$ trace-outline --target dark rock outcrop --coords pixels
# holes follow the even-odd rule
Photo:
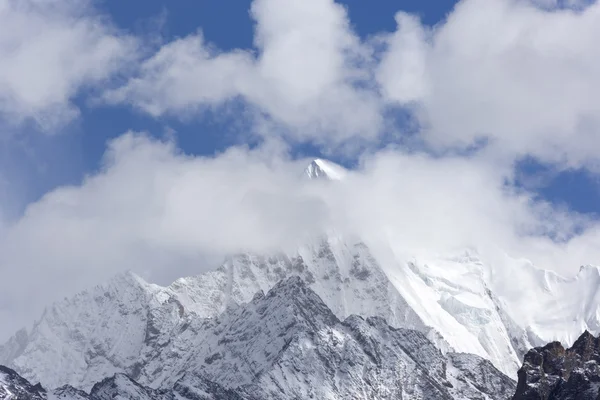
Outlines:
[[[552,342],[543,347],[534,348],[525,355],[523,366],[518,372],[518,380],[517,391],[512,400],[595,400],[600,399],[600,338],[595,337],[586,331],[578,339],[571,348],[565,349],[560,342]]]

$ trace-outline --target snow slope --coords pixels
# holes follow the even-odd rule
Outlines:
[[[106,284],[84,292],[49,307],[28,335],[28,342],[15,360],[3,360],[3,363],[15,368],[27,379],[41,382],[47,387],[57,387],[67,384],[80,387],[82,382],[96,382],[112,374],[126,370],[137,361],[146,339],[150,315],[149,310],[153,307],[159,288],[144,282],[132,274],[124,274],[116,277]]]
[[[501,268],[497,268],[490,271],[489,284],[493,291],[499,294],[503,306],[519,325],[527,327],[530,335],[537,338],[536,346],[555,340],[570,346],[586,330],[596,335],[600,333],[600,269],[595,266],[582,266],[575,276],[568,278],[562,277],[550,271],[541,270],[525,260],[515,261],[503,264]]]

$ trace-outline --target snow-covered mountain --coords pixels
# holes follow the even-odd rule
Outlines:
[[[149,284],[133,274],[129,273],[117,276],[107,283],[55,304],[47,309],[29,333],[21,332],[0,350],[0,362],[15,368],[30,380],[42,382],[45,386],[55,387],[67,384],[87,389],[96,382],[117,372],[124,372],[137,379],[137,361],[169,343],[183,321],[215,317],[229,308],[250,301],[258,291],[267,291],[281,280],[291,276],[299,276],[315,290],[340,319],[353,314],[368,316],[380,316],[392,322],[392,326],[414,326],[425,332],[429,331],[396,290],[363,244],[349,245],[331,238],[302,247],[294,257],[280,254],[269,257],[245,254],[232,257],[216,270],[196,277],[182,278],[165,288]]]
[[[312,179],[342,180],[346,176],[347,172],[344,168],[336,164],[326,160],[320,159],[315,159],[305,168],[304,174],[307,178]]]
[[[527,349],[556,339],[570,345],[584,329],[600,334],[598,289],[600,285],[600,273],[597,267],[584,267],[576,277],[569,279],[539,269],[527,262],[506,257],[500,262],[496,259],[492,263],[471,250],[452,255],[405,258],[401,243],[370,248],[362,241],[332,234],[308,242],[294,252],[264,255],[240,254],[231,257],[217,269],[197,276],[182,278],[165,287],[149,284],[133,274],[119,275],[107,283],[50,306],[30,331],[21,331],[0,348],[0,363],[14,368],[29,380],[42,382],[46,387],[58,387],[67,384],[88,390],[97,382],[116,373],[125,373],[145,385],[155,385],[167,380],[159,370],[178,358],[189,357],[190,343],[185,334],[197,320],[217,322],[222,314],[231,315],[241,304],[250,302],[258,291],[267,292],[284,278],[299,277],[315,291],[338,319],[343,320],[352,315],[383,318],[393,327],[414,329],[424,334],[445,353],[460,352],[475,354],[490,360],[501,371],[514,377]],[[343,179],[346,173],[343,168],[322,160],[315,160],[304,172],[310,178]]]
[[[151,382],[154,389],[139,384],[126,375],[117,374],[93,386],[88,397],[70,387],[63,387],[51,393],[66,400],[86,398],[97,400],[120,398],[135,399],[282,399],[399,399],[503,399],[515,392],[515,382],[501,373],[488,361],[473,355],[454,353],[442,354],[422,333],[412,330],[391,328],[381,317],[366,318],[351,316],[342,323],[300,277],[294,277],[277,283],[266,295],[259,291],[250,303],[229,309],[220,316],[210,319],[193,318],[182,322],[172,340],[140,364],[139,382]]]

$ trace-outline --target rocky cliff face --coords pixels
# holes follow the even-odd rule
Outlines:
[[[67,385],[47,392],[40,384],[33,385],[28,381],[21,377],[13,370],[0,366],[0,398],[4,400],[112,400],[116,399],[123,400],[244,400],[245,398],[232,391],[223,388],[219,385],[200,377],[192,376],[187,376],[179,381],[171,389],[152,389],[139,384],[126,375],[122,374],[117,374],[94,385],[89,394]]]
[[[31,386],[21,378],[16,378],[25,392],[39,396],[31,399],[98,400],[121,398],[145,400],[170,399],[302,399],[429,399],[504,399],[514,392],[515,383],[499,371],[488,361],[473,355],[455,353],[443,354],[422,333],[413,330],[392,328],[380,317],[366,318],[351,316],[341,322],[313,290],[300,278],[295,277],[280,282],[266,294],[259,292],[250,303],[229,310],[216,318],[196,321],[178,328],[187,332],[184,341],[166,343],[162,351],[140,364],[140,382],[152,382],[144,385],[123,374],[116,374],[94,385],[88,394],[67,386],[47,393],[40,387]]]
[[[33,385],[14,371],[1,365],[0,368],[0,399],[15,400],[46,400],[46,391],[39,385]]]
[[[597,400],[600,396],[600,338],[595,337],[586,331],[577,340],[571,348],[565,349],[560,342],[552,342],[543,347],[534,348],[526,354],[522,368],[518,371],[518,384],[516,393],[512,400],[524,400],[528,399],[545,400],[565,400],[569,399],[588,400]]]
[[[146,360],[140,372],[140,380],[158,387],[170,387],[190,373],[196,374],[250,399],[326,398],[331,399],[391,399],[400,398],[423,399],[450,399],[455,398],[490,399],[507,397],[514,389],[514,382],[499,371],[488,361],[476,356],[450,353],[444,356],[425,335],[415,330],[392,328],[380,317],[363,318],[353,315],[341,321],[309,286],[300,277],[292,277],[275,285],[266,295],[260,292],[246,305],[229,309],[217,318],[190,321],[182,330],[180,335]]]

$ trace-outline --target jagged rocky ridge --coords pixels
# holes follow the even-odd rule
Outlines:
[[[46,392],[39,384],[33,385],[14,371],[1,365],[0,367],[0,399],[15,400],[19,399],[20,400],[41,400],[46,399]]]
[[[381,317],[365,318],[353,315],[341,322],[317,295],[298,276],[280,282],[266,294],[259,292],[250,303],[229,309],[217,318],[189,320],[187,325],[180,326],[181,339],[170,342],[139,367],[139,380],[153,383],[145,387],[123,374],[117,374],[93,386],[89,395],[68,386],[52,391],[50,395],[63,399],[89,399],[98,400],[122,398],[145,400],[182,398],[187,399],[334,399],[503,399],[514,392],[515,382],[500,372],[488,361],[473,355],[457,353],[442,354],[422,333],[413,330],[392,328]],[[40,386],[32,386],[19,377],[22,390],[45,400],[46,393]],[[17,392],[14,385],[5,390]]]
[[[600,339],[585,331],[572,346],[566,350],[560,342],[553,342],[541,347],[534,348],[526,354],[522,368],[518,371],[518,384],[516,393],[512,400],[565,400],[569,399],[586,400],[597,400],[600,396]]]
[[[180,379],[170,390],[161,389],[157,390],[142,386],[124,374],[116,374],[94,385],[89,394],[67,385],[53,390],[48,391],[38,384],[34,385],[20,376],[13,370],[0,366],[0,398],[4,400],[111,400],[115,399],[142,400],[244,400],[235,391],[226,389],[215,383],[199,377],[190,375]]]

